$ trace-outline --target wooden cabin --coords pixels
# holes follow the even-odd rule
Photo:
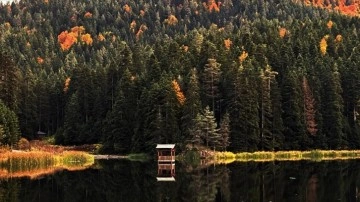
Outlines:
[[[157,144],[156,148],[157,150],[158,162],[175,162],[175,144]]]
[[[156,148],[157,149],[158,163],[158,170],[157,181],[175,181],[175,144],[158,144]]]

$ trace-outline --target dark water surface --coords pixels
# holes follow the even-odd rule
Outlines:
[[[141,202],[154,201],[158,202],[167,201],[184,201],[188,202],[217,201],[231,202],[286,201],[292,202],[301,201],[311,202],[354,201],[359,201],[360,171],[360,160],[342,161],[312,162],[307,161],[287,162],[275,162],[257,163],[253,162],[222,165],[199,166],[195,168],[176,163],[175,176],[175,182],[163,181],[157,181],[158,167],[157,162],[132,162],[125,160],[100,160],[92,168],[81,171],[63,171],[36,179],[22,178],[13,178],[0,180],[0,201],[37,201],[42,202],[79,201],[83,202],[92,201],[108,201]]]

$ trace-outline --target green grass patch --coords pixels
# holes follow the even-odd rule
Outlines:
[[[127,155],[127,159],[131,160],[132,161],[141,161],[146,162],[144,161],[149,161],[151,158],[148,154],[144,153],[138,153],[136,154],[131,154]]]

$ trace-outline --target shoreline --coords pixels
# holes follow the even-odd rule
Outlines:
[[[248,162],[253,161],[257,162],[276,161],[299,161],[304,160],[313,161],[336,160],[341,160],[360,159],[360,150],[310,150],[308,151],[268,151],[246,152],[235,153],[229,152],[217,152],[213,155],[214,160],[222,163],[239,162]]]
[[[94,154],[96,155],[92,154],[93,155],[95,160],[98,160],[107,159],[105,160],[110,159],[126,159],[130,158],[128,156],[120,155],[109,155],[103,154],[105,155]]]

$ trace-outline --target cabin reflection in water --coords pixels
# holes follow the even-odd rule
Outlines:
[[[175,181],[175,144],[158,144],[156,148],[157,149],[158,163],[158,170],[157,181]]]

